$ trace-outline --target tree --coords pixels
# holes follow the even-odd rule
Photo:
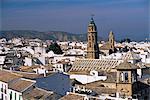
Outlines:
[[[46,51],[47,52],[52,51],[56,54],[63,54],[63,53],[60,47],[57,43],[54,43],[50,45]]]
[[[113,50],[111,49],[109,49],[109,55],[113,53]]]
[[[131,41],[131,39],[127,38],[125,39],[123,39],[119,42],[121,43],[125,42],[130,43]]]
[[[124,52],[128,52],[129,50],[127,46],[126,46],[121,50]]]

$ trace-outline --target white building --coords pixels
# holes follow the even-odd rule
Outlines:
[[[24,92],[34,85],[35,83],[35,81],[22,78],[21,77],[20,75],[15,74],[8,71],[3,71],[5,70],[1,71],[0,72],[0,91],[1,89],[0,94],[0,99],[3,100],[23,100],[22,96]]]
[[[70,79],[75,79],[83,84],[85,84],[97,81],[102,80],[103,80],[103,81],[107,79],[107,76],[99,76],[98,72],[94,70],[90,72],[90,75],[86,75],[74,74],[70,74]]]
[[[69,61],[68,61],[62,60],[64,61],[59,61],[54,64],[53,65],[53,71],[56,72],[67,72],[70,67],[69,68],[70,64]]]

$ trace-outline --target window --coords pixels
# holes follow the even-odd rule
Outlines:
[[[10,100],[12,100],[12,92],[11,90],[10,96]]]
[[[91,29],[93,32],[94,28],[94,27],[92,27]]]
[[[91,47],[91,42],[89,42],[89,47]]]
[[[94,41],[94,36],[92,36],[92,41]]]
[[[3,98],[3,92],[1,95],[1,99],[3,100],[4,96]]]
[[[6,88],[5,90],[4,88],[4,93],[7,94]]]
[[[3,92],[3,83],[2,85],[1,92]]]
[[[124,82],[128,82],[128,72],[123,72],[119,74],[121,75],[121,81]]]
[[[125,76],[125,82],[128,82],[128,73],[126,71]]]
[[[4,92],[6,95],[7,90],[6,92],[6,84],[5,86]]]
[[[16,100],[16,92],[15,94],[15,100]]]
[[[111,43],[113,43],[113,40],[111,38]]]
[[[21,97],[23,96],[19,95],[19,100],[21,100]]]
[[[89,35],[89,40],[91,40],[90,36]]]

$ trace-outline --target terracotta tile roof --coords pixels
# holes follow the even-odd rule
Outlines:
[[[18,74],[14,73],[10,71],[4,70],[0,70],[0,81],[6,82],[7,83],[13,80],[21,78],[22,76]]]
[[[79,75],[77,74],[84,75],[90,75],[90,71],[72,71],[67,73],[71,75],[72,74],[76,74]]]
[[[20,71],[27,72],[34,72],[33,68],[34,69],[39,68],[44,68],[48,70],[52,70],[52,65],[45,66],[35,65],[33,66],[22,66],[20,67]]]
[[[44,99],[44,100],[49,97],[53,96],[54,92],[49,91],[39,88],[37,88],[37,87],[33,89],[27,93],[23,94],[23,99],[33,99],[33,100],[37,99],[40,100],[38,99],[42,100]]]
[[[116,68],[116,69],[121,70],[134,69],[138,69],[139,67],[133,64],[128,62],[125,60],[124,62],[119,64]]]
[[[63,60],[56,62],[59,64],[68,64],[70,62]]]
[[[34,86],[32,85],[36,82],[34,81],[33,81],[26,79],[21,78],[19,79],[15,82],[13,82],[9,84],[9,88],[15,90],[19,92],[22,92],[26,89],[32,86]]]
[[[38,68],[40,66],[21,66],[20,69],[20,71],[27,72],[35,72],[33,70],[34,68]]]
[[[117,90],[115,89],[103,87],[87,87],[87,89],[89,89],[95,92],[100,95],[101,94],[115,94]]]
[[[63,96],[65,97],[60,98],[60,100],[84,100],[84,96],[79,95],[75,94],[69,94],[67,95]]]
[[[93,87],[91,86],[96,87],[103,87],[105,86],[101,83],[104,81],[97,81],[93,82],[85,84],[85,86],[88,86]]]
[[[111,88],[105,87],[102,83],[104,82],[100,81],[95,82],[84,85],[76,85],[79,86],[81,88],[85,87],[83,88],[88,89],[93,91],[99,95],[104,94],[115,94],[116,93],[116,89],[115,88]]]
[[[43,74],[39,74],[26,72],[14,71],[14,73],[16,73],[22,76],[23,78],[32,79],[44,77],[44,75]],[[53,74],[54,74],[54,72],[50,72],[45,74],[47,75],[45,76],[49,76]]]
[[[119,66],[120,62],[119,60],[107,60],[93,59],[80,59],[76,60],[73,64],[73,65],[69,71],[70,72],[77,72],[82,71],[82,72],[86,71],[86,72],[94,70],[99,71],[107,71],[108,72],[112,70],[110,69],[114,69],[118,64]]]
[[[132,51],[128,51],[122,58],[123,60],[127,60],[140,59],[140,58],[137,54]]]
[[[30,79],[34,79],[42,76],[42,75],[34,73],[24,72],[15,71],[14,73],[16,73],[20,75],[24,78]]]

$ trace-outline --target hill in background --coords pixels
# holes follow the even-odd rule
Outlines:
[[[30,30],[10,30],[8,31],[0,31],[0,38],[12,39],[13,38],[20,37],[20,38],[22,37],[31,39],[32,38],[38,38],[42,40],[52,40],[57,41],[55,40],[62,41],[86,41],[87,39],[87,34],[74,34],[66,32],[58,31],[54,31],[42,32]],[[99,40],[103,39],[99,37],[98,40]]]

